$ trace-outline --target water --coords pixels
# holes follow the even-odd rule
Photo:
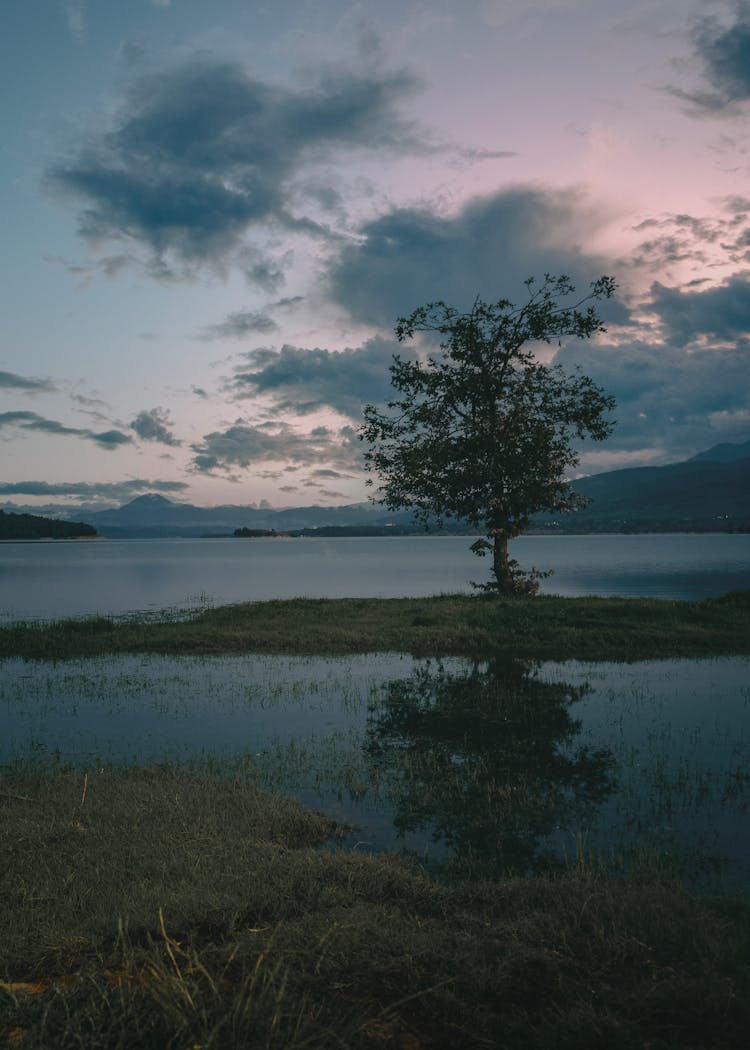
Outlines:
[[[395,597],[471,591],[470,581],[488,578],[489,562],[470,553],[471,537],[422,537],[259,539],[68,541],[0,544],[0,621],[192,608],[202,605],[291,597]],[[527,536],[511,542],[511,554],[524,568],[555,569],[554,575],[542,582],[542,593],[615,595],[699,599],[750,587],[750,534],[687,535]]]
[[[16,759],[67,762],[82,770],[111,762],[219,763],[258,778],[264,785],[356,826],[348,842],[363,849],[406,848],[438,863],[471,864],[474,871],[536,870],[582,849],[610,858],[618,851],[649,846],[685,860],[694,877],[707,869],[728,885],[750,877],[750,838],[747,834],[750,774],[750,657],[629,663],[543,663],[537,666],[510,660],[421,660],[388,652],[335,659],[255,655],[210,658],[127,655],[51,663],[5,660],[0,667],[0,767]]]

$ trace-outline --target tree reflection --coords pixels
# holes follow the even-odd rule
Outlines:
[[[575,743],[582,724],[570,716],[570,708],[588,689],[540,679],[529,665],[517,660],[496,657],[459,674],[448,670],[440,663],[419,668],[409,678],[390,682],[370,710],[364,746],[375,779],[386,778],[399,834],[431,828],[434,841],[446,844],[453,853],[452,864],[475,871],[538,870],[555,862],[546,838],[558,828],[578,826],[613,788],[613,757],[607,749]]]

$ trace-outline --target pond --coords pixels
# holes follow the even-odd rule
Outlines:
[[[585,852],[614,863],[634,849],[655,848],[686,863],[686,874],[734,883],[750,876],[750,837],[746,834],[750,782],[750,657],[629,663],[528,663],[512,660],[416,659],[394,653],[342,658],[311,658],[253,655],[208,658],[131,655],[50,663],[5,660],[0,667],[0,764],[64,762],[82,770],[113,762],[165,762],[201,764],[257,777],[263,784],[354,825],[346,845],[366,850],[407,849],[432,864],[479,872],[540,870]]]

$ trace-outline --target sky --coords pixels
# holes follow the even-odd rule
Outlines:
[[[603,273],[616,278],[619,298],[602,309],[608,331],[591,341],[551,348],[553,362],[582,369],[617,400],[613,437],[581,450],[579,473],[680,461],[721,442],[750,440],[750,3],[679,0],[463,0],[273,0],[5,0],[0,17],[2,276],[0,283],[0,506],[49,513],[71,506],[114,507],[148,491],[195,504],[341,505],[367,499],[358,431],[364,404],[388,401],[391,356],[426,353],[421,343],[398,345],[392,330],[397,318],[434,299],[467,309],[475,299],[524,301],[526,277],[567,273],[582,292]]]

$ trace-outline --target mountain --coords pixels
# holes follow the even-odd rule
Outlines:
[[[750,458],[750,441],[740,444],[724,443],[717,445],[706,451],[702,452],[691,458],[688,462],[704,461],[721,462],[734,462]]]
[[[568,532],[611,531],[750,531],[750,442],[734,445],[728,444],[718,445],[686,461],[659,467],[627,468],[582,478],[574,482],[575,490],[591,501],[585,509],[562,517],[541,514],[534,519],[534,526]]]
[[[685,461],[660,467],[626,468],[575,480],[574,488],[591,501],[585,509],[565,516],[536,515],[530,531],[589,532],[635,531],[750,531],[750,441],[743,444],[720,444]],[[94,527],[102,536],[114,538],[232,535],[237,528],[272,529],[278,532],[322,528],[407,526],[414,521],[410,511],[392,512],[370,502],[333,507],[312,506],[282,509],[235,505],[204,507],[175,502],[157,493],[139,496],[123,506],[105,511],[87,512],[80,508],[67,510],[66,514]]]
[[[362,503],[336,507],[311,506],[278,510],[248,506],[227,505],[212,507],[198,507],[190,504],[174,502],[158,494],[147,494],[134,499],[120,508],[88,513],[85,518],[104,536],[113,538],[175,536],[192,537],[208,535],[232,535],[237,528],[273,529],[283,531],[335,526],[400,524],[412,520],[410,512],[394,514],[370,503]]]

